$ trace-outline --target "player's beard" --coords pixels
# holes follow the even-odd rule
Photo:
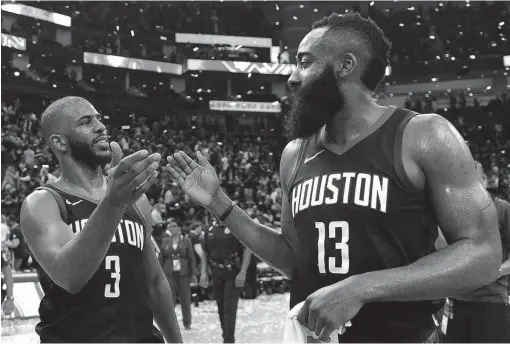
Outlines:
[[[99,154],[95,153],[90,145],[84,142],[80,142],[73,139],[74,138],[69,137],[68,142],[70,146],[70,151],[71,157],[75,160],[80,162],[86,166],[93,170],[99,167],[103,167],[107,164],[111,162],[111,151],[107,152],[109,153]]]
[[[318,132],[323,126],[330,122],[337,112],[342,109],[344,102],[344,97],[338,89],[332,66],[328,66],[324,70],[316,79],[300,87],[294,94],[292,107],[286,117],[284,124],[285,136],[291,140],[299,138],[307,138]]]

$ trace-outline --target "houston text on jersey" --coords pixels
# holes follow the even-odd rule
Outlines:
[[[367,207],[386,213],[388,194],[388,178],[373,174],[345,172],[313,177],[294,186],[292,193],[292,211],[294,218],[298,212],[310,208],[324,205],[333,205],[341,202],[344,204],[353,204],[358,206]]]

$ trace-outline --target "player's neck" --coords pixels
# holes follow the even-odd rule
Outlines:
[[[104,195],[106,188],[106,181],[100,166],[93,169],[75,160],[63,159],[60,163],[62,173],[60,178],[55,182],[72,188],[76,192],[95,198],[101,199]]]
[[[341,111],[337,112],[329,124],[327,124],[327,130],[328,138],[335,144],[342,146],[353,140],[369,128],[379,119],[386,109],[386,107],[381,107],[374,102],[371,95],[364,92],[345,92],[349,95],[344,98],[344,105]]]

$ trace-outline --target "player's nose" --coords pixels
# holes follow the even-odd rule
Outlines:
[[[101,121],[97,120],[96,122],[95,120],[95,132],[100,133],[102,133],[106,131],[106,127],[105,126]]]
[[[287,84],[290,90],[293,92],[299,87],[300,83],[300,81],[296,71],[294,71],[287,81]]]

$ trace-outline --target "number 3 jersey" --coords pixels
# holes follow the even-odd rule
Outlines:
[[[145,240],[152,240],[146,235],[145,222],[139,212],[134,207],[129,207],[120,222],[104,259],[96,272],[80,292],[72,295],[52,281],[42,268],[38,269],[39,280],[45,293],[39,306],[40,321],[35,328],[43,342],[162,342],[161,335],[153,326],[153,315],[149,307],[149,293],[142,263],[142,257]],[[76,234],[83,230],[88,219],[96,208],[96,203],[64,192],[47,184],[60,194],[66,203],[69,227]],[[81,250],[88,250],[86,246]]]
[[[297,165],[289,182],[289,200],[298,237],[297,263],[291,282],[291,308],[320,288],[334,284],[351,276],[373,271],[395,268],[407,265],[433,252],[438,226],[433,212],[426,199],[414,192],[404,172],[401,154],[402,133],[405,125],[415,113],[390,106],[370,129],[343,149],[328,142],[324,129],[309,139],[302,141]],[[421,341],[427,339],[433,329],[432,314],[439,308],[436,301],[414,302],[384,302],[365,304],[352,322],[352,326],[338,340],[345,342]]]

